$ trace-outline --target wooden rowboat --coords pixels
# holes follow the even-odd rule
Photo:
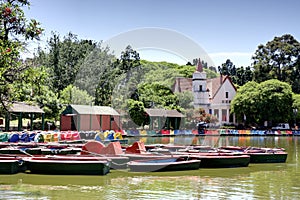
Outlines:
[[[220,147],[219,150],[222,151],[238,153],[242,155],[249,155],[250,157],[250,163],[282,163],[286,162],[286,161],[288,154],[284,149],[280,148],[270,148],[250,147],[239,147],[231,146],[227,146],[225,147]]]
[[[217,153],[211,152],[206,153],[192,152],[179,152],[175,153],[175,151],[172,155],[182,156],[184,155],[200,159],[201,161],[200,168],[225,168],[242,167],[246,167],[249,165],[250,161],[250,156],[248,155],[242,155],[230,153]]]
[[[105,159],[98,160],[94,159],[77,159],[76,157],[65,159],[67,158],[39,157],[28,157],[23,159],[25,162],[26,167],[31,173],[44,174],[53,174],[76,175],[105,175],[110,172],[110,168],[109,161]]]
[[[130,171],[137,172],[148,172],[167,171],[175,171],[190,170],[194,170],[199,169],[201,161],[197,159],[188,160],[187,157],[178,157],[180,158],[173,157],[175,158],[161,158],[142,160],[137,160],[128,162],[128,166],[130,170]]]

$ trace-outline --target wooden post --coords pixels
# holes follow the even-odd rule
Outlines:
[[[42,130],[45,130],[45,120],[44,117],[45,119],[45,114],[43,112],[42,114]]]
[[[33,113],[30,113],[30,131],[33,131]]]
[[[77,130],[78,131],[82,130],[80,129],[81,127],[81,118],[79,113],[77,116],[77,128],[76,126]]]
[[[5,118],[5,131],[10,131],[10,116],[11,116],[9,112],[7,112]]]
[[[23,126],[22,123],[22,112],[20,112],[18,118],[18,131],[21,131]]]
[[[100,130],[103,131],[102,126],[103,128],[102,123],[102,115],[100,115]]]
[[[110,115],[110,130],[112,130],[112,122],[114,122],[114,117]]]
[[[92,130],[92,114],[90,114],[90,130]]]
[[[161,126],[161,117],[159,115],[158,120],[158,128],[160,131],[162,127]]]
[[[153,121],[152,117],[149,117],[150,121],[149,123],[150,127],[149,126],[150,130],[153,130]]]

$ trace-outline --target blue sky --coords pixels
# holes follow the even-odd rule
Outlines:
[[[91,39],[97,41],[106,41],[119,35],[132,30],[150,27],[172,30],[179,34],[189,38],[206,51],[216,66],[220,65],[225,62],[227,58],[231,59],[236,66],[247,66],[251,64],[251,55],[256,51],[258,44],[264,44],[268,41],[272,40],[275,36],[280,36],[287,33],[293,35],[299,42],[300,38],[300,28],[299,24],[300,14],[300,1],[294,0],[182,0],[84,0],[53,0],[49,1],[31,0],[31,8],[25,11],[27,17],[36,19],[41,22],[45,32],[42,41],[46,41],[50,36],[51,31],[56,31],[62,36],[66,35],[70,31],[83,39]],[[163,51],[141,51],[141,57],[148,60],[163,60],[179,62],[178,55],[167,53]],[[174,40],[174,45],[178,42]],[[176,48],[181,48],[179,44]]]

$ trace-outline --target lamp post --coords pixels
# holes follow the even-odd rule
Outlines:
[[[297,126],[296,119],[298,111],[298,109],[296,108],[293,109],[294,117],[294,121],[295,125],[294,123],[295,130]]]

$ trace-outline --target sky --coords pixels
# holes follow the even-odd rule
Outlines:
[[[251,58],[259,44],[265,44],[276,36],[281,36],[285,34],[291,34],[300,42],[300,28],[299,24],[300,14],[300,1],[295,0],[181,0],[66,0],[31,0],[30,10],[24,9],[27,18],[33,18],[39,21],[45,30],[40,44],[45,43],[50,38],[52,30],[58,33],[63,37],[70,31],[82,39],[90,39],[96,41],[113,41],[117,43],[118,39],[123,38],[123,42],[134,43],[129,37],[133,36],[138,37],[139,43],[136,47],[142,59],[157,61],[164,60],[181,64],[185,64],[193,54],[201,54],[200,49],[204,50],[215,66],[219,66],[229,58],[237,67],[244,66],[250,66],[252,62]],[[165,30],[167,34],[162,37],[156,35]],[[189,45],[195,46],[189,52],[181,50],[189,49]],[[140,34],[140,30],[147,30],[147,35]],[[39,43],[33,43],[32,49]]]

